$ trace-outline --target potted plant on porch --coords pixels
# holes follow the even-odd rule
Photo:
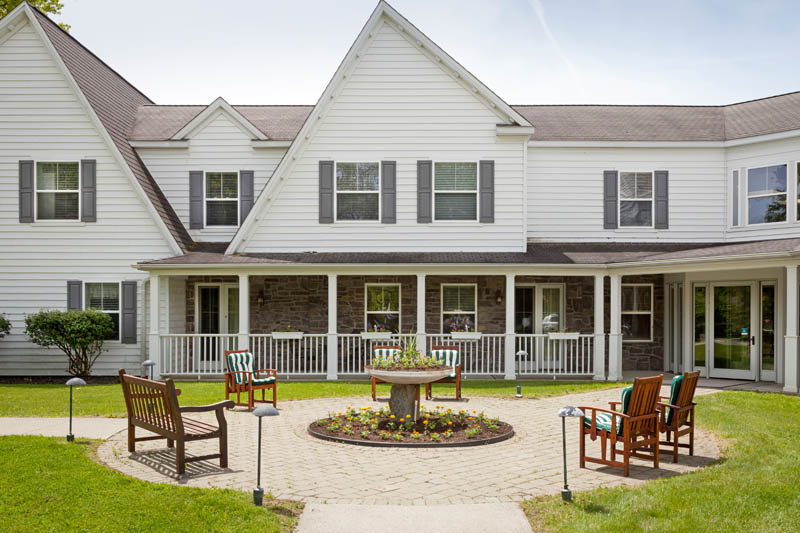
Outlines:
[[[292,329],[291,325],[287,325],[287,327],[281,330],[277,331],[273,331],[271,334],[272,338],[278,340],[298,340],[303,338],[305,332],[295,331]]]

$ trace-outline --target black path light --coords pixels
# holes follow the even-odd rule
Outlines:
[[[516,398],[522,398],[523,396],[521,391],[520,374],[521,359],[527,357],[528,353],[523,350],[521,350],[516,353]]]
[[[258,431],[257,481],[257,486],[253,491],[254,504],[258,506],[262,505],[264,492],[260,485],[261,467],[261,452],[262,430],[262,418],[265,417],[279,416],[279,411],[271,405],[262,405],[255,408],[252,413],[254,416],[258,417],[258,422],[259,426]]]
[[[153,368],[156,364],[154,360],[146,359],[142,364],[142,366],[145,372],[145,374],[152,382],[153,378]]]
[[[564,488],[561,492],[563,502],[570,502],[572,498],[571,492],[568,486],[567,479],[567,468],[566,445],[566,438],[565,421],[567,417],[578,417],[582,418],[584,414],[579,408],[571,406],[565,406],[559,410],[558,415],[562,420],[562,438],[563,460]]]
[[[66,382],[66,385],[70,387],[70,398],[69,421],[69,432],[66,438],[68,442],[74,442],[74,436],[72,432],[73,399],[73,387],[78,386],[85,386],[86,382],[82,379],[78,377],[73,377]]]

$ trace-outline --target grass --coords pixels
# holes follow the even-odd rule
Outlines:
[[[5,531],[258,531],[280,532],[293,530],[302,504],[265,499],[265,507],[254,507],[251,494],[225,489],[202,489],[150,483],[127,477],[94,462],[91,457],[95,444],[86,441],[69,444],[53,437],[0,437],[0,514],[3,524],[0,528]]]
[[[45,417],[69,416],[69,389],[63,385],[17,384],[0,384],[0,416]],[[74,416],[90,416],[121,417],[126,415],[121,389],[118,384],[90,385],[74,389]],[[290,400],[330,397],[360,396],[366,399],[371,394],[369,381],[355,381],[290,382],[280,381],[278,387],[279,402]],[[619,383],[584,381],[523,381],[523,394],[530,399],[617,387]],[[182,392],[179,398],[181,405],[200,405],[213,403],[224,399],[224,385],[220,382],[193,382],[176,383]],[[462,395],[467,396],[513,397],[516,391],[516,382],[499,380],[467,380],[462,383]],[[454,384],[434,385],[434,395],[454,396]],[[381,383],[378,387],[378,397],[388,397],[389,386]]]
[[[559,497],[541,497],[522,504],[535,531],[800,531],[800,525],[800,439],[800,398],[774,394],[728,391],[698,398],[698,423],[726,439],[728,445],[719,463],[691,474],[657,480],[636,488],[617,488],[580,492],[573,495],[574,504],[563,505]]]

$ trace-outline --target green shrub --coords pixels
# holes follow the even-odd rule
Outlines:
[[[86,377],[90,375],[92,366],[101,353],[104,340],[114,329],[114,324],[110,316],[102,312],[91,310],[84,311],[45,311],[27,316],[25,320],[26,326],[26,333],[32,342],[40,346],[49,347],[55,346],[62,350],[67,356],[69,360],[68,374],[75,376]]]
[[[10,333],[10,326],[11,328],[10,322],[4,315],[0,315],[0,338],[2,338]]]

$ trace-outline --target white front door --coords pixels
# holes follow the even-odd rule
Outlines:
[[[709,301],[711,322],[709,343],[709,377],[729,378],[752,380],[756,379],[756,371],[759,354],[757,343],[759,308],[759,284],[755,282],[730,282],[726,283],[711,283],[710,288],[711,293]]]

